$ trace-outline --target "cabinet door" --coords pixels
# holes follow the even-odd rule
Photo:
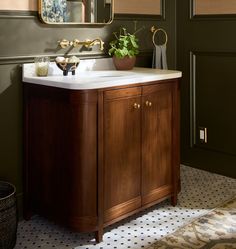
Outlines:
[[[173,96],[172,83],[166,83],[162,84],[158,84],[143,87],[143,92],[142,103],[143,107],[142,118],[142,161],[142,204],[145,205],[154,202],[171,194],[172,190],[172,126],[173,106],[172,108]]]
[[[141,87],[134,87],[125,89],[106,91],[104,94],[104,132],[104,212],[104,221],[105,223],[118,218],[133,211],[141,206]]]

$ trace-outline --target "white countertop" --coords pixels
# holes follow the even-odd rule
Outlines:
[[[76,75],[71,75],[70,71],[67,76],[63,76],[63,72],[58,68],[54,62],[50,62],[49,72],[48,76],[44,77],[39,77],[35,75],[34,63],[24,64],[23,67],[23,76],[22,78],[23,82],[30,83],[47,86],[76,90],[97,89],[105,88],[109,87],[148,82],[169,79],[179,78],[183,75],[180,71],[170,70],[165,70],[145,68],[137,67],[132,70],[122,71],[115,70],[111,58],[106,58],[102,59],[97,59],[81,60],[80,64],[76,70]]]

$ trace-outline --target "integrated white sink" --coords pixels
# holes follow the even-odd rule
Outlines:
[[[77,71],[77,76],[78,78],[85,77],[97,77],[101,78],[120,77],[125,77],[134,75],[134,72],[130,71],[131,70],[127,71],[110,70],[102,70],[100,71],[88,71],[82,72],[84,71],[78,72]]]
[[[80,64],[76,70],[76,75],[71,75],[70,71],[68,76],[63,76],[62,71],[58,68],[54,62],[50,63],[49,73],[47,77],[39,77],[35,75],[34,63],[23,65],[23,82],[42,85],[56,87],[61,88],[78,90],[87,89],[96,89],[122,85],[134,84],[168,79],[179,78],[183,75],[180,71],[154,69],[137,67],[132,70],[122,71],[115,70],[113,63],[111,58],[104,58],[102,59],[97,59],[81,60]]]

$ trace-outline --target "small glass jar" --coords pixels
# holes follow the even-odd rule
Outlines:
[[[37,57],[34,59],[35,65],[35,72],[37,76],[47,76],[48,74],[49,65],[50,61],[50,57],[46,56],[41,56],[43,57]]]

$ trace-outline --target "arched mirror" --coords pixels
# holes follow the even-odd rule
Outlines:
[[[114,7],[114,0],[39,0],[39,14],[40,18],[44,23],[51,24],[108,24],[112,22],[114,13],[113,9]]]

